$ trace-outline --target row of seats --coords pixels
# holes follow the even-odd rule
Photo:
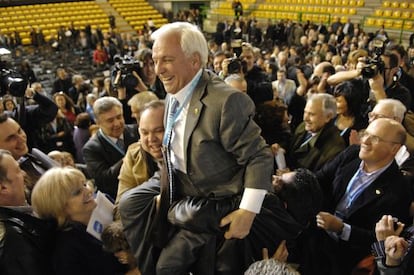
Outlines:
[[[414,9],[414,2],[404,2],[392,1],[394,2],[387,1],[383,1],[382,3],[382,7],[385,8],[398,8],[405,9],[409,8]]]
[[[387,29],[401,29],[409,31],[412,31],[414,27],[414,20],[391,19],[386,19],[379,17],[367,17],[364,22],[365,27],[366,26],[372,26],[379,27],[383,26]]]
[[[273,11],[275,12],[269,11],[253,11],[252,13],[254,17],[258,18],[262,18],[281,19],[287,19],[297,21],[299,20],[299,13],[293,12],[285,12]]]
[[[234,11],[232,7],[232,3],[228,2],[220,2],[219,9],[230,9]],[[250,4],[246,3],[247,4],[243,4],[243,10],[249,10],[250,8]]]
[[[101,27],[104,30],[109,29],[108,15],[104,12],[96,2],[92,1],[83,1],[79,2],[69,2],[42,4],[2,7],[0,9],[0,30],[4,33],[18,32],[24,44],[30,44],[30,32],[32,27],[35,29],[41,28],[46,40],[48,40],[57,33],[57,29],[62,26],[66,27],[72,24],[78,28],[85,27],[88,23],[93,28]]]
[[[260,4],[258,8],[258,10],[263,11],[285,11],[308,12],[322,13],[337,14],[347,14],[352,15],[356,14],[356,8],[352,7],[346,7],[334,6],[330,7],[324,6],[299,5],[294,5],[264,4]]]
[[[414,9],[413,11],[409,10],[402,10],[404,11],[398,10],[385,9],[379,8],[381,9],[377,9],[374,11],[374,15],[380,17],[387,17],[400,18],[407,19],[411,18],[414,19]]]
[[[153,7],[147,2],[131,0],[110,0],[109,2],[120,15],[136,30],[142,30],[145,23],[147,23],[148,19],[151,18],[156,26],[159,26],[163,24],[167,23],[167,19],[163,18],[161,14]]]
[[[313,5],[332,6],[342,6],[361,7],[365,5],[365,4],[364,0],[266,0],[266,3],[281,4],[296,5]]]

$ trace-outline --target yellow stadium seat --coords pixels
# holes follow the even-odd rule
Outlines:
[[[356,10],[353,6],[352,8],[349,8],[349,14],[351,15],[355,15],[356,14]]]
[[[383,19],[376,19],[375,21],[375,25],[379,27],[383,26],[384,25],[384,21],[386,20]]]
[[[406,19],[411,17],[411,12],[409,11],[404,11],[401,15],[401,17]]]
[[[392,28],[393,26],[393,20],[389,19],[387,19],[386,21],[385,19],[384,26],[386,28]]]
[[[25,45],[30,45],[31,43],[31,39],[29,38],[22,38],[22,44]]]
[[[412,21],[405,21],[403,28],[404,30],[408,30],[412,31],[412,30],[414,26],[414,22]]]
[[[365,4],[364,0],[357,0],[357,6],[359,7],[363,7]]]
[[[403,25],[403,20],[394,20],[394,22],[393,27],[399,29],[401,29]]]
[[[387,9],[383,11],[383,16],[386,17],[391,17],[392,13],[392,10],[388,9]]]
[[[383,10],[379,9],[377,9],[374,11],[374,15],[377,16],[382,16]]]
[[[401,11],[397,10],[396,10],[392,13],[392,17],[396,18],[400,18],[401,16]]]
[[[391,7],[394,8],[399,8],[399,2],[398,1],[394,1],[391,3]]]
[[[406,2],[401,2],[400,4],[400,8],[403,9],[407,9],[409,6],[410,5]]]

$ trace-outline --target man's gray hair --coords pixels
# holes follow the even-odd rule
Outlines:
[[[331,115],[332,118],[336,116],[337,108],[336,101],[335,97],[329,94],[323,93],[316,93],[318,94],[313,94],[308,98],[308,102],[320,101],[322,104],[322,110],[323,112],[326,116]]]
[[[117,107],[121,109],[122,112],[123,108],[122,110],[122,104],[117,98],[109,96],[104,96],[106,97],[102,97],[96,100],[93,106],[93,110],[95,115],[98,119],[100,115],[107,112],[111,110],[115,107]]]
[[[232,82],[235,81],[239,82],[240,83],[244,81],[245,79],[241,75],[237,74],[231,74],[224,79],[224,80],[226,84],[231,85]]]
[[[264,260],[258,261],[249,266],[249,268],[245,271],[244,275],[275,275],[273,274],[282,275],[297,275],[301,274],[291,267],[286,263],[278,261],[274,259],[266,259]]]
[[[185,56],[189,57],[193,54],[196,53],[200,55],[201,63],[202,67],[205,67],[208,61],[208,49],[207,42],[203,33],[194,25],[187,22],[175,22],[164,25],[151,34],[151,39],[155,41],[159,38],[165,35],[175,33],[180,35],[180,44]]]
[[[403,103],[399,100],[395,99],[387,98],[386,99],[382,99],[377,102],[376,106],[381,105],[381,106],[385,106],[387,108],[392,108],[393,118],[395,120],[401,123],[402,123],[403,120],[407,109]]]

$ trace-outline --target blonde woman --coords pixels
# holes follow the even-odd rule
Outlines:
[[[64,275],[67,274],[87,275],[123,274],[127,267],[120,264],[113,254],[103,251],[101,242],[85,231],[92,213],[96,206],[93,191],[87,186],[85,176],[78,170],[71,167],[60,167],[48,170],[38,181],[32,193],[32,205],[36,214],[43,219],[54,219],[57,223],[58,229],[54,254],[53,263],[54,270],[56,274]]]

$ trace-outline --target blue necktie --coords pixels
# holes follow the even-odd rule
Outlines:
[[[118,139],[116,143],[119,148],[123,151],[124,151],[124,141],[122,139]]]
[[[171,140],[173,128],[174,120],[175,115],[178,109],[179,103],[173,96],[171,99],[168,117],[167,120],[166,130],[168,130],[164,133],[167,135],[166,141],[167,139],[167,143],[166,146],[167,146],[169,150],[171,146]]]
[[[173,171],[171,159],[171,141],[173,129],[173,124],[175,124],[175,116],[178,109],[179,103],[174,97],[171,97],[169,112],[167,120],[167,130],[165,134],[167,135],[166,140],[167,141],[165,153],[165,162],[167,169],[169,186],[168,187],[169,203],[171,204],[174,200],[174,186]]]

